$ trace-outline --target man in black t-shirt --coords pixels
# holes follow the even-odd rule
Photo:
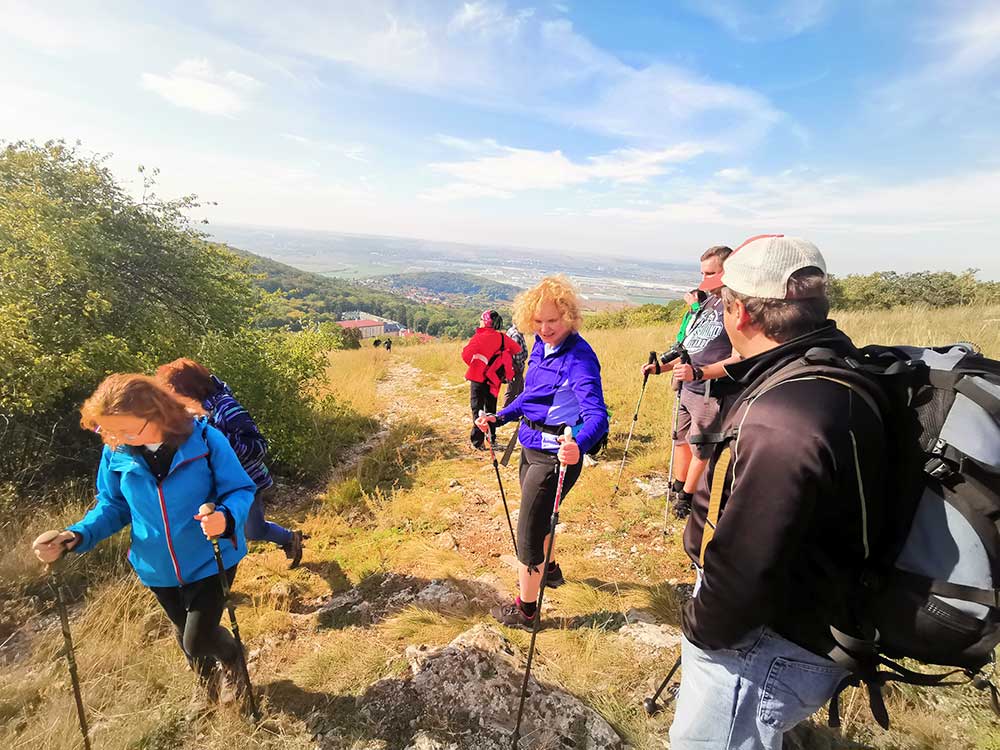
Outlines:
[[[724,366],[740,359],[734,352],[723,324],[723,306],[720,294],[723,263],[732,252],[728,246],[713,246],[701,255],[702,282],[698,288],[709,294],[694,318],[688,325],[683,342],[691,357],[691,365],[685,365],[676,360],[660,371],[673,370],[675,380],[682,382],[674,441],[674,472],[672,490],[675,496],[674,513],[680,519],[690,514],[692,498],[712,451],[712,436],[718,429],[720,400],[711,393],[711,380],[725,375]],[[655,374],[656,365],[646,365],[643,371]]]

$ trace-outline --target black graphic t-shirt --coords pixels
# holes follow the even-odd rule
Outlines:
[[[728,358],[732,353],[732,346],[723,324],[723,302],[720,296],[712,294],[702,305],[696,317],[688,326],[684,342],[685,346],[691,355],[692,364],[702,368]],[[706,385],[704,382],[690,382],[684,384],[684,388],[695,393],[704,394]]]

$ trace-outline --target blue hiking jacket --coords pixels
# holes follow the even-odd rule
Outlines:
[[[177,449],[168,475],[159,484],[141,455],[126,446],[115,450],[105,445],[98,472],[96,504],[82,520],[67,529],[81,534],[82,540],[73,551],[82,554],[131,523],[131,544],[128,559],[143,585],[153,587],[179,586],[219,574],[212,547],[194,517],[202,503],[213,502],[233,519],[231,538],[219,540],[224,564],[227,569],[240,561],[246,553],[244,526],[254,496],[255,486],[225,437],[202,418],[194,420],[193,434]]]
[[[554,352],[546,356],[544,343],[537,335],[530,355],[524,390],[512,403],[497,414],[497,424],[503,424],[523,417],[531,421],[551,426],[568,425],[573,428],[574,437],[583,454],[590,451],[608,431],[609,421],[603,394],[599,362],[593,348],[577,333],[571,333]],[[521,446],[555,453],[559,445],[555,435],[536,430],[522,423],[518,435]]]

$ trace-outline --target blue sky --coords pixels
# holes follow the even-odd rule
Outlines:
[[[214,221],[394,235],[688,261],[706,247],[768,231],[813,238],[836,273],[980,267],[985,277],[1000,278],[1000,255],[994,247],[1000,223],[1000,2],[776,0],[677,0],[673,2],[450,2],[446,0],[368,0],[364,3],[224,0],[173,5],[133,2],[65,3],[0,0],[0,139],[81,139],[86,150],[113,154],[111,164],[124,181],[137,186],[136,164],[159,167],[162,196],[195,193],[215,203],[198,214]]]

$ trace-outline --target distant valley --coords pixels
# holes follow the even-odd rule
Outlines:
[[[416,301],[453,305],[470,304],[472,299],[506,300],[519,289],[530,287],[546,274],[560,272],[568,274],[579,286],[589,308],[597,310],[629,304],[660,303],[679,298],[698,282],[698,266],[614,258],[600,259],[552,251],[440,242],[407,238],[225,225],[213,226],[210,231],[215,239],[303,270],[353,281],[368,288],[400,294]],[[462,286],[477,283],[481,288],[473,291]],[[482,285],[483,278],[496,284]],[[470,275],[480,278],[470,282]]]

